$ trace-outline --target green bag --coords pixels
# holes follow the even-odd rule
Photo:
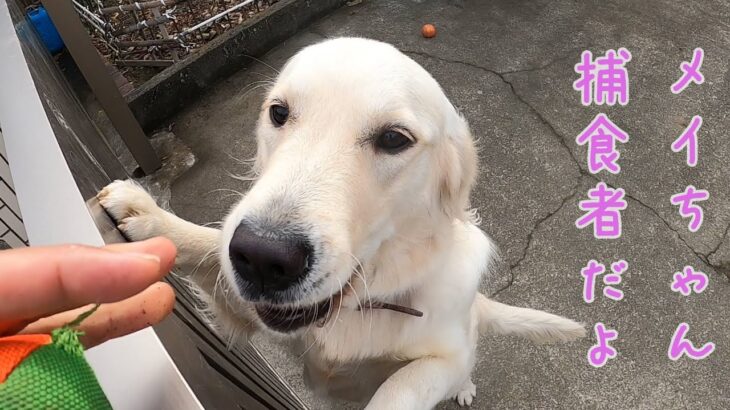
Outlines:
[[[44,410],[48,409],[99,410],[111,409],[111,405],[103,392],[93,371],[84,357],[84,349],[78,338],[82,333],[75,329],[83,320],[97,309],[94,308],[71,323],[59,329],[54,330],[51,335],[19,335],[0,338],[0,410]]]

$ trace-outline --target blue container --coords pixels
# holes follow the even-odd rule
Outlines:
[[[47,12],[43,6],[39,6],[38,8],[29,11],[27,15],[31,22],[31,23],[39,34],[47,49],[53,54],[57,53],[63,49],[64,45],[63,41],[51,20]]]

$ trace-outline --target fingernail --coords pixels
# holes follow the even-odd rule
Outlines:
[[[135,257],[158,263],[158,264],[162,262],[159,256],[153,254],[137,253],[127,253],[124,255],[129,255]]]

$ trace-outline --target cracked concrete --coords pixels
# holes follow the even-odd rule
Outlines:
[[[721,0],[695,2],[610,0],[568,1],[365,0],[361,5],[339,9],[274,50],[261,60],[212,88],[206,96],[176,117],[174,132],[193,150],[199,162],[173,185],[171,206],[179,215],[199,223],[219,221],[248,185],[229,176],[247,172],[242,161],[254,155],[253,129],[265,85],[284,62],[300,48],[328,37],[361,36],[390,42],[421,64],[440,82],[450,99],[469,121],[478,142],[481,167],[472,200],[483,218],[482,226],[498,243],[503,257],[484,283],[484,291],[507,303],[543,309],[581,320],[590,326],[599,321],[619,331],[618,357],[599,370],[589,366],[585,356],[595,337],[567,345],[535,346],[522,340],[499,337],[482,337],[474,377],[478,392],[474,408],[730,408],[730,388],[725,380],[730,368],[730,204],[730,144],[727,139],[730,107],[730,4]],[[589,49],[596,55],[622,46],[630,50],[630,103],[624,107],[581,106],[572,85],[581,51]],[[626,190],[629,206],[623,213],[624,236],[617,240],[595,240],[589,229],[579,231],[573,224],[580,214],[577,204],[599,180]],[[591,176],[586,167],[586,148],[575,144],[575,136],[601,111],[631,136],[620,149],[621,174]],[[602,298],[590,305],[582,301],[580,270],[591,258],[607,264],[622,258],[630,262],[621,287],[627,297],[618,303]],[[280,343],[259,336],[254,341],[279,372],[313,408],[343,408],[344,403],[333,403],[313,396],[301,383],[301,368],[297,356]],[[709,191],[712,197],[703,203],[705,221],[699,232],[691,233],[668,198],[690,184]],[[691,324],[690,338],[699,344],[712,339],[718,349],[705,361],[667,359],[668,339],[681,321]],[[698,167],[686,167],[683,154],[674,154],[669,146],[695,114],[703,115]],[[668,87],[679,75],[679,66],[697,46],[705,48],[704,83],[673,96]],[[708,274],[711,284],[703,294],[684,297],[669,290],[672,274],[688,264]],[[418,34],[421,24],[435,23],[439,35],[427,41]],[[442,403],[441,408],[457,408],[451,403]]]

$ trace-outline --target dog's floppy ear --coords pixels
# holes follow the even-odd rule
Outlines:
[[[458,114],[454,113],[457,118],[452,120],[447,126],[442,146],[437,151],[438,159],[437,163],[439,172],[439,185],[438,189],[440,206],[444,213],[451,218],[465,220],[469,219],[469,195],[474,182],[477,168],[477,155],[473,140],[466,120]]]

